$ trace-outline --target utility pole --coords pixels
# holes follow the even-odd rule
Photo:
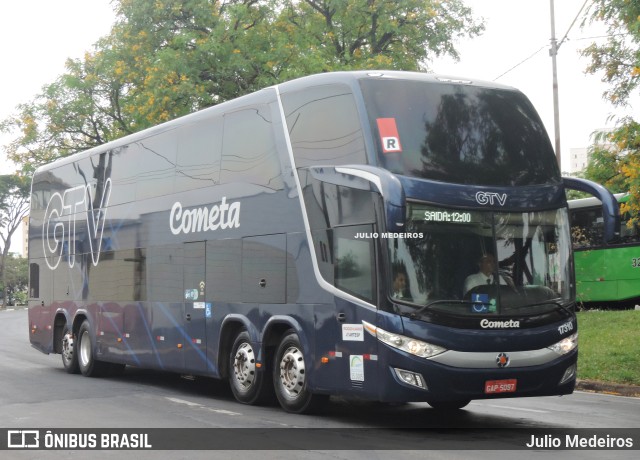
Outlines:
[[[551,44],[550,55],[552,59],[553,89],[554,115],[555,147],[557,162],[560,169],[561,167],[560,127],[559,118],[559,102],[558,89],[557,66],[556,59],[558,47],[555,31],[555,23],[554,0],[550,0],[551,35]]]

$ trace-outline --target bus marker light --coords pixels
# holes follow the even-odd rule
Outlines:
[[[177,348],[180,349],[184,346],[181,344],[177,344]]]
[[[120,337],[118,337],[117,340],[118,343],[120,343],[124,340]]]
[[[262,363],[259,363],[259,362],[255,364],[256,368],[260,368],[262,367]]]
[[[329,362],[329,358],[327,357],[322,357],[321,359],[321,363],[324,364],[328,363]]]
[[[576,366],[577,365],[573,364],[567,368],[562,378],[559,383],[560,385],[563,384],[572,379],[576,376]]]
[[[422,375],[409,371],[397,368],[394,368],[396,375],[403,383],[423,389],[427,390],[427,386]]]

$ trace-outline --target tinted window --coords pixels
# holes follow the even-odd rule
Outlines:
[[[168,131],[136,142],[129,145],[127,155],[130,160],[131,176],[136,180],[136,199],[141,200],[173,193],[173,180],[176,162],[177,138],[174,132]]]
[[[518,185],[556,183],[560,181],[560,175],[552,148],[544,127],[530,102],[520,92],[470,86],[399,80],[363,80],[361,84],[372,130],[375,136],[380,165],[396,173],[433,180],[464,184],[493,185]]]
[[[40,274],[39,265],[36,263],[30,263],[29,268],[30,266],[29,279],[29,298],[40,298],[39,288],[40,278]]]
[[[356,106],[350,89],[343,85],[328,85],[309,88],[303,91],[284,94],[283,101],[290,138],[297,167],[317,165],[366,164],[366,157],[362,131]]]
[[[274,189],[279,189],[283,187],[280,164],[273,131],[273,127],[270,110],[267,105],[260,104],[233,112],[224,115],[224,126],[221,171],[221,179],[222,183],[239,182],[251,183]]]
[[[175,193],[213,185],[219,183],[222,136],[222,118],[212,118],[210,119],[181,127],[178,133],[178,149],[175,180]]]

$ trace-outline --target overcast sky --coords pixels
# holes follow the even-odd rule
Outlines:
[[[66,58],[81,58],[101,36],[108,34],[115,17],[109,0],[20,0],[2,2],[0,18],[0,60],[2,67],[0,90],[0,120],[10,115],[18,103],[30,101],[44,85],[51,82],[64,71]],[[549,0],[465,0],[477,16],[486,19],[486,31],[481,37],[471,40],[462,40],[458,45],[461,60],[439,59],[431,64],[433,72],[477,79],[492,81],[530,56],[528,60],[495,81],[516,87],[529,97],[540,114],[553,142],[552,74],[549,47],[551,34]],[[607,87],[598,77],[583,74],[588,60],[579,57],[578,51],[594,41],[587,38],[605,35],[602,27],[591,26],[581,30],[579,20],[560,49],[558,56],[558,71],[560,102],[560,124],[563,171],[568,169],[570,148],[588,147],[592,131],[612,125],[606,121],[615,109],[600,96]],[[585,0],[555,0],[556,34],[559,40],[564,36]],[[11,169],[2,157],[0,171],[7,172]],[[0,137],[0,146],[8,141],[8,137]]]

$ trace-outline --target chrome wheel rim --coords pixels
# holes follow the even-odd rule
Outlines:
[[[256,371],[254,351],[249,343],[245,342],[240,345],[236,351],[233,363],[233,369],[235,380],[240,388],[246,390],[252,385],[255,380]]]
[[[291,399],[297,398],[304,388],[305,380],[305,365],[302,353],[297,347],[290,347],[285,351],[279,364],[280,374],[280,383],[285,395]]]
[[[73,343],[74,341],[73,336],[69,331],[62,337],[62,355],[64,360],[68,363],[72,362],[73,358]]]

